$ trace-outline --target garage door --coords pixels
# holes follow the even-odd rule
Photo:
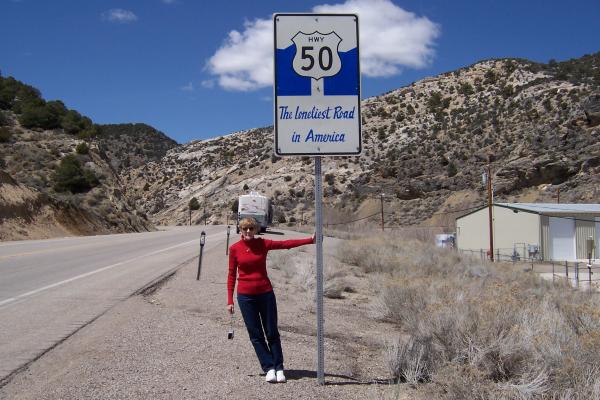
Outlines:
[[[596,238],[594,239],[596,243],[596,254],[594,254],[594,258],[600,258],[600,217],[596,217]]]
[[[549,217],[550,244],[553,260],[561,260],[576,261],[575,233],[575,221],[572,219],[565,218]]]

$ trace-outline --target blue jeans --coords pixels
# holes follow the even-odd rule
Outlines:
[[[250,295],[238,294],[237,297],[240,310],[249,334],[250,340],[254,348],[263,371],[267,373],[270,369],[283,370],[283,356],[280,338],[277,323],[277,310],[276,299],[273,291],[256,295]]]

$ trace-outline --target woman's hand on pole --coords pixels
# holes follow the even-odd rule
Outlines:
[[[316,230],[313,234],[312,238],[313,242],[313,244],[316,244]]]
[[[234,312],[234,306],[233,304],[229,304],[228,306],[227,304],[227,309],[230,314],[233,314]]]

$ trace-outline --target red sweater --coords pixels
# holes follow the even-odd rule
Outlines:
[[[229,253],[229,268],[227,284],[228,294],[228,304],[233,304],[233,294],[235,286],[236,274],[238,282],[238,293],[247,295],[260,294],[273,290],[271,283],[267,275],[266,264],[266,258],[269,250],[285,249],[289,249],[300,246],[313,243],[312,237],[309,238],[292,240],[276,241],[259,238],[255,238],[247,241],[241,240],[230,246]]]

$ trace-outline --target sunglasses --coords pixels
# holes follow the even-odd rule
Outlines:
[[[244,231],[254,231],[254,228],[252,227],[242,227],[241,230]]]

